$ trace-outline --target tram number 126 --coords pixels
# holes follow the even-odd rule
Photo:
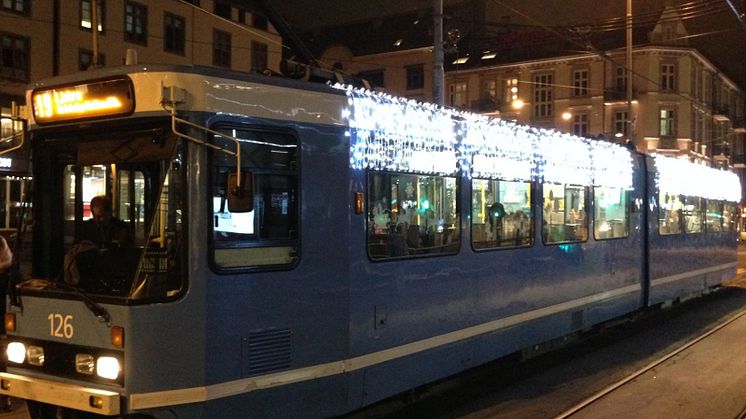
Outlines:
[[[56,313],[51,313],[48,317],[50,324],[50,335],[54,337],[60,337],[68,339],[72,339],[74,332],[74,328],[72,323],[73,315],[64,315]]]

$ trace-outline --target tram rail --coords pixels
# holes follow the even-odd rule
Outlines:
[[[746,315],[746,309],[735,315],[706,332],[693,339],[624,378],[606,387],[555,416],[554,419],[563,419],[571,417],[590,406],[599,400],[616,391],[637,378],[659,366],[688,349],[719,331],[745,315]],[[742,419],[746,417],[746,406],[743,411],[736,417]]]

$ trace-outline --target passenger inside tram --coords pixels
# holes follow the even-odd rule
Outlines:
[[[92,218],[84,222],[78,240],[65,257],[65,280],[68,284],[75,285],[87,290],[112,292],[116,294],[128,292],[137,258],[131,231],[126,223],[113,216],[112,202],[110,198],[104,195],[98,195],[91,200],[90,207]]]

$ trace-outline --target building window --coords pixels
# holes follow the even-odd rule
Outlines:
[[[92,5],[92,0],[81,0],[80,5],[80,27],[86,30],[90,31],[92,24],[92,17],[91,13]],[[98,13],[97,14],[97,24],[99,32],[103,32],[105,15],[104,11],[104,7],[105,3],[104,0],[97,0],[96,4]]]
[[[372,70],[366,71],[359,73],[359,77],[365,80],[369,83],[371,89],[380,88],[385,87],[384,80],[384,70],[381,69],[377,70]]]
[[[253,41],[251,43],[251,71],[262,72],[268,68],[268,48],[267,44],[262,43]]]
[[[419,65],[407,66],[406,69],[406,89],[411,90],[424,89],[424,72],[423,65]]]
[[[458,108],[465,108],[467,104],[467,82],[457,82],[449,85],[450,106]]]
[[[260,13],[256,11],[252,11],[252,26],[257,29],[264,30],[264,31],[268,30],[268,21],[267,17]]]
[[[79,49],[79,70],[83,71],[87,70],[93,66],[93,53],[91,50],[83,49]],[[105,55],[100,53],[98,55],[98,66],[105,66]]]
[[[660,88],[663,91],[675,91],[676,86],[675,73],[675,64],[662,64],[660,71],[661,71]]]
[[[487,79],[482,81],[481,87],[480,98],[483,102],[493,104],[497,103],[497,81],[493,79]]]
[[[231,34],[217,30],[213,30],[213,65],[221,67],[231,67]]]
[[[166,12],[164,15],[164,51],[176,53],[184,56],[185,50],[185,18]]]
[[[588,70],[574,70],[573,73],[573,96],[584,96],[588,95],[589,79],[589,74]]]
[[[616,90],[619,92],[625,92],[627,88],[627,73],[625,68],[621,66],[616,67],[615,82]]]
[[[511,103],[519,98],[518,93],[519,93],[518,82],[518,78],[508,78],[504,80],[504,99],[506,103]]]
[[[214,6],[214,13],[219,16],[225,19],[231,19],[231,4],[227,2],[215,1]]]
[[[660,136],[675,136],[675,111],[672,109],[660,109]]]
[[[30,58],[28,38],[7,34],[0,34],[0,45],[1,49],[0,64],[0,78],[4,78],[19,81],[27,82],[29,79]]]
[[[537,118],[546,118],[551,117],[553,113],[552,104],[553,97],[552,92],[552,88],[553,78],[551,74],[541,74],[539,75],[535,75],[533,79],[534,83],[534,116]]]
[[[627,111],[616,111],[614,114],[614,136],[618,138],[628,138],[628,126]]]
[[[588,113],[577,113],[573,115],[572,133],[577,136],[588,137],[589,133],[589,128]]]
[[[30,6],[31,0],[2,0],[0,3],[0,10],[6,11],[10,11],[16,13],[28,15],[30,11]]]
[[[125,6],[124,37],[125,41],[143,45],[147,45],[147,7],[137,3],[126,1]]]

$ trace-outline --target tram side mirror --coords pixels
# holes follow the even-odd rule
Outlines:
[[[238,173],[229,173],[227,182],[228,210],[232,213],[248,212],[253,211],[253,185],[251,181],[253,177],[250,172],[242,172],[240,186],[238,186]]]

